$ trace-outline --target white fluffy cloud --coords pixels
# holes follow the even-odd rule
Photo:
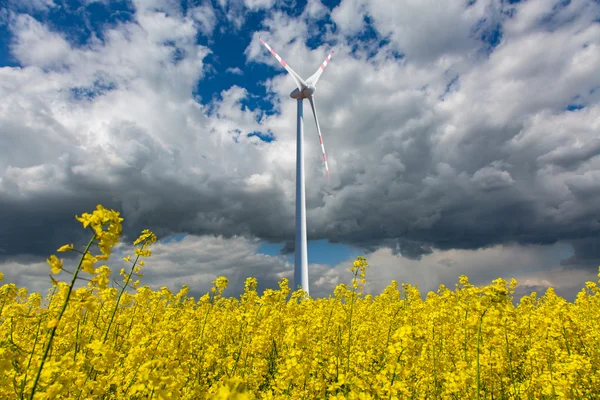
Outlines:
[[[189,287],[192,294],[197,296],[208,292],[212,286],[211,282],[221,275],[229,279],[229,287],[225,295],[237,296],[243,291],[245,279],[249,277],[255,277],[259,282],[259,290],[269,287],[277,287],[277,282],[286,277],[293,285],[293,266],[281,257],[257,254],[259,243],[255,240],[250,240],[239,237],[228,239],[222,237],[206,236],[187,236],[182,241],[167,243],[160,243],[153,246],[153,255],[147,262],[144,279],[146,283],[154,287],[165,286],[176,290],[185,284]]]
[[[190,235],[179,241],[173,241],[166,243],[158,242],[152,246],[152,256],[146,260],[141,272],[145,275],[141,280],[142,285],[147,285],[155,289],[165,286],[176,292],[183,285],[190,287],[190,295],[198,297],[208,292],[212,286],[211,282],[221,275],[229,279],[229,286],[225,295],[237,296],[243,291],[245,279],[250,276],[259,279],[259,288],[276,287],[281,278],[288,278],[293,285],[293,266],[280,257],[257,254],[259,242],[239,237],[227,239],[222,237],[208,236],[201,237]],[[0,263],[0,269],[5,275],[5,281],[14,283],[20,287],[26,287],[31,291],[46,293],[50,286],[50,269],[44,260],[38,261],[31,257],[23,256],[15,260]],[[113,269],[113,278],[120,282],[122,278],[118,276],[118,270],[131,268],[121,259],[126,255],[133,255],[133,248],[121,242],[115,249],[107,264]],[[77,261],[67,255],[64,267],[72,271]],[[65,272],[55,277],[64,280],[70,278]],[[81,278],[89,277],[86,273],[80,273]],[[85,285],[86,281],[80,280],[78,285]]]
[[[549,286],[553,286],[558,294],[572,301],[587,281],[597,281],[597,271],[573,269],[556,264],[557,256],[569,246],[561,244],[554,246],[499,246],[476,250],[436,250],[419,260],[411,260],[392,254],[391,249],[380,249],[366,255],[368,262],[366,293],[379,294],[393,280],[418,286],[423,297],[430,291],[436,291],[441,283],[453,289],[460,275],[467,274],[472,284],[485,285],[498,277],[508,280],[514,277],[518,280],[516,299],[535,291],[541,296]],[[190,235],[178,241],[158,242],[152,246],[152,256],[146,261],[141,282],[155,289],[165,286],[176,292],[184,284],[190,288],[190,295],[198,297],[208,292],[212,286],[211,282],[220,276],[228,277],[229,285],[225,295],[238,297],[243,291],[245,279],[249,277],[257,277],[259,293],[266,288],[276,288],[279,281],[285,277],[293,287],[293,265],[280,256],[271,256],[257,253],[260,242],[240,237],[226,238],[215,236],[201,236]],[[5,281],[14,283],[31,291],[46,293],[50,286],[49,265],[30,256],[23,256],[18,259],[0,263],[0,271],[5,272]],[[311,297],[326,297],[333,294],[333,289],[340,283],[350,284],[352,275],[349,270],[354,260],[349,259],[332,267],[319,264],[309,264]],[[116,247],[108,264],[113,269],[113,279],[121,280],[117,273],[122,268],[129,268],[121,259],[128,254],[133,254],[133,249],[122,242]],[[71,270],[77,261],[68,257],[64,267]],[[67,275],[63,273],[60,279],[66,279]],[[85,285],[84,280],[77,285]]]
[[[554,246],[497,246],[475,250],[454,250],[442,251],[436,250],[431,254],[427,254],[420,260],[411,260],[392,254],[391,249],[381,249],[367,255],[367,260],[370,266],[367,271],[367,284],[365,289],[367,293],[378,294],[393,280],[418,286],[423,297],[430,291],[436,292],[441,283],[453,290],[460,274],[468,276],[471,283],[478,285],[487,285],[500,276],[508,281],[512,278],[517,279],[518,283],[515,295],[516,300],[536,290],[540,297],[550,285],[554,287],[557,294],[572,301],[577,293],[584,287],[586,281],[598,281],[597,271],[583,270],[575,270],[563,267],[556,263],[560,252],[569,247],[562,244]],[[352,276],[349,270],[351,259],[332,268],[318,269],[319,273],[312,284],[313,296],[325,296],[331,293],[334,287],[340,283],[349,284]]]
[[[217,17],[214,9],[209,3],[205,3],[205,4],[195,7],[189,11],[189,12],[198,25],[198,30],[207,36],[211,35],[217,23]]]
[[[19,9],[31,12],[32,11],[47,11],[47,10],[57,6],[57,4],[52,0],[8,0],[7,2],[9,7],[15,7]]]

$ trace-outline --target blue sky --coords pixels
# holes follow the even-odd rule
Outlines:
[[[310,262],[321,264],[335,265],[356,257],[363,254],[361,251],[342,244],[333,244],[329,243],[325,240],[318,240],[308,242],[308,252],[310,255]],[[281,250],[285,243],[274,243],[262,242],[257,250],[257,253],[273,256],[277,256],[281,254]],[[177,242],[183,240],[187,235],[183,233],[168,237],[163,239],[163,242],[168,243]],[[286,254],[285,259],[290,263],[294,263],[294,254]]]
[[[600,114],[598,63],[600,7],[595,1],[421,1],[348,0],[332,1],[226,0],[198,1],[8,0],[8,7],[0,13],[0,95],[6,100],[0,111],[0,222],[15,229],[0,231],[0,268],[9,279],[43,288],[47,279],[43,258],[66,241],[84,240],[74,223],[64,222],[100,202],[124,213],[126,240],[142,228],[154,229],[163,239],[146,276],[150,285],[176,285],[193,280],[201,293],[219,273],[232,276],[232,293],[243,287],[243,277],[253,275],[268,288],[282,277],[292,277],[294,232],[295,102],[288,97],[295,83],[257,39],[260,35],[303,77],[311,75],[331,50],[336,51],[314,94],[333,181],[327,183],[311,113],[305,106],[307,201],[311,293],[322,297],[347,278],[346,270],[357,255],[366,255],[372,266],[372,291],[379,291],[392,279],[417,283],[427,291],[443,283],[451,286],[462,272],[483,284],[499,276],[521,278],[523,293],[552,285],[569,297],[598,271],[600,227],[597,121]],[[42,233],[38,225],[54,227]]]

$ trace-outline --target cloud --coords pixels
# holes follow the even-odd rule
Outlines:
[[[456,61],[479,47],[478,38],[473,35],[475,28],[480,31],[497,21],[499,12],[495,1],[479,1],[466,8],[463,2],[447,2],[441,3],[431,0],[417,2],[407,1],[397,1],[393,5],[383,0],[348,0],[340,3],[332,12],[332,18],[343,35],[353,36],[359,34],[366,28],[367,20],[372,21],[372,26],[381,36],[389,39],[392,46],[415,63],[434,63],[442,57]]]
[[[70,57],[70,46],[66,40],[59,34],[48,30],[48,28],[32,17],[28,15],[21,15],[16,17],[12,23],[12,29],[20,33],[18,41],[12,48],[13,54],[23,63],[27,65],[34,65],[39,67],[60,68],[67,63]]]
[[[277,283],[283,278],[288,278],[293,285],[293,266],[280,257],[257,254],[259,244],[255,241],[239,237],[226,238],[214,236],[202,236],[187,235],[182,240],[165,243],[160,241],[152,246],[152,256],[145,261],[146,265],[141,272],[145,275],[140,280],[142,285],[147,285],[155,289],[165,286],[174,291],[178,291],[184,284],[190,288],[190,295],[198,298],[209,291],[214,280],[221,275],[229,279],[229,286],[224,295],[229,296],[238,296],[243,292],[245,279],[250,276],[259,280],[258,290],[262,292],[266,288],[277,288]],[[26,287],[31,291],[46,293],[50,286],[50,268],[44,260],[36,260],[31,257],[22,256],[17,260],[0,263],[0,271],[5,272],[5,281],[14,283],[20,287]],[[125,238],[114,250],[107,264],[113,271],[112,278],[121,283],[122,279],[118,274],[120,268],[131,268],[121,259],[126,255],[133,255],[133,248],[125,243]],[[77,261],[69,256],[63,265],[72,272]],[[68,276],[65,272],[55,277],[65,280]],[[86,285],[86,281],[80,280],[78,286]],[[81,273],[82,278],[88,277],[87,273]]]
[[[598,3],[580,0],[558,7],[542,0],[504,5],[485,0],[468,7],[461,3],[395,5],[389,2],[344,0],[330,13],[316,0],[298,16],[291,16],[281,7],[262,9],[264,3],[251,3],[265,12],[258,32],[244,31],[249,43],[245,53],[248,64],[267,64],[274,75],[263,82],[274,113],[251,107],[251,87],[232,86],[207,99],[198,97],[198,86],[206,85],[206,59],[212,50],[196,41],[219,27],[241,30],[248,8],[240,2],[218,1],[211,15],[208,8],[184,14],[178,2],[136,2],[132,20],[105,27],[102,40],[92,37],[84,43],[76,43],[64,32],[31,16],[16,13],[10,18],[11,52],[20,66],[0,67],[0,225],[12,228],[0,230],[0,261],[13,262],[26,255],[44,257],[61,244],[83,239],[72,215],[93,209],[98,202],[123,211],[128,235],[150,227],[162,237],[177,232],[211,236],[255,238],[278,243],[294,241],[296,103],[288,97],[295,85],[280,66],[255,38],[260,34],[304,77],[312,75],[332,48],[336,51],[314,94],[333,182],[325,180],[317,135],[307,107],[305,125],[308,237],[347,244],[372,252],[387,251],[416,264],[439,252],[468,251],[497,246],[551,245],[559,240],[574,244],[577,268],[592,270],[596,259],[576,243],[597,243],[600,231],[598,132],[600,122],[599,25],[593,22],[599,11]],[[276,139],[268,144],[249,133],[270,131]],[[501,32],[500,40],[489,40],[491,32]],[[576,103],[583,108],[571,112],[567,106]]]
[[[227,68],[226,71],[227,72],[234,75],[243,75],[243,71],[238,67],[229,67],[231,68]]]
[[[482,190],[488,190],[501,189],[507,186],[512,186],[515,182],[511,175],[508,171],[504,170],[498,165],[493,165],[499,163],[492,162],[490,166],[483,167],[474,173],[470,180]]]
[[[295,241],[287,241],[289,242],[285,242],[283,247],[281,248],[280,253],[281,255],[285,255],[294,254],[295,250]]]
[[[545,154],[538,157],[536,160],[542,164],[552,164],[564,167],[570,169],[577,167],[582,163],[596,156],[600,155],[600,139],[593,139],[585,144],[576,139],[570,143],[561,146]]]
[[[562,261],[561,260],[561,265],[566,267],[570,270],[580,269],[592,266],[600,267],[600,247],[596,238],[587,238],[573,241],[574,254],[570,257]]]
[[[7,8],[14,9],[23,10],[28,12],[41,11],[47,11],[52,8],[57,7],[57,4],[52,0],[8,0]]]
[[[211,35],[217,23],[217,18],[214,8],[208,3],[193,8],[188,11],[188,15],[191,15],[194,20],[198,25],[198,30],[208,36]]]
[[[276,2],[276,0],[244,0],[244,4],[249,10],[268,9],[272,8]]]
[[[437,249],[417,260],[412,260],[393,254],[391,249],[380,249],[365,255],[370,266],[367,270],[367,283],[364,293],[379,294],[393,280],[418,286],[423,298],[430,291],[436,292],[442,283],[453,291],[460,275],[468,275],[470,283],[480,286],[491,284],[492,280],[501,277],[508,281],[512,278],[517,279],[518,283],[515,295],[516,303],[523,296],[535,291],[541,296],[549,286],[554,287],[557,294],[571,301],[584,286],[586,281],[597,281],[597,269],[593,271],[579,269],[574,271],[555,264],[557,253],[567,246],[560,244],[554,246],[505,246],[501,245],[475,250],[453,250],[441,251]],[[329,295],[335,286],[341,283],[350,284],[352,276],[349,271],[351,259],[331,268],[320,270],[312,285],[311,297],[317,297]]]
[[[148,260],[144,278],[153,286],[163,285],[173,288],[178,288],[184,284],[188,286],[192,295],[198,296],[209,291],[212,286],[211,282],[219,276],[226,276],[229,281],[229,287],[224,294],[228,296],[239,296],[243,291],[245,279],[249,277],[256,277],[259,283],[258,288],[261,292],[264,288],[276,288],[279,281],[283,278],[289,279],[292,285],[293,266],[279,257],[257,254],[259,242],[239,237],[228,238],[208,236],[199,237],[190,235],[179,241],[166,244],[161,243],[153,246],[153,256]]]
[[[573,269],[555,264],[558,254],[568,247],[564,243],[553,246],[497,246],[475,250],[452,250],[444,251],[433,249],[419,260],[412,260],[395,253],[390,249],[380,249],[365,254],[370,265],[367,274],[366,293],[377,295],[395,279],[398,283],[417,285],[423,297],[443,284],[453,290],[459,276],[465,274],[474,285],[486,285],[499,276],[509,281],[513,277],[518,280],[515,301],[535,290],[541,296],[549,286],[554,287],[557,294],[572,301],[587,281],[597,281],[596,271]],[[276,289],[278,282],[285,277],[293,286],[293,265],[281,256],[271,256],[258,253],[259,240],[240,237],[205,236],[187,235],[176,240],[162,240],[152,246],[152,256],[146,260],[146,265],[142,270],[141,284],[156,290],[164,285],[176,293],[184,284],[190,288],[190,296],[198,298],[209,291],[214,280],[221,275],[229,279],[229,286],[223,295],[237,297],[243,292],[245,279],[249,277],[257,277],[259,294],[266,288]],[[30,256],[21,256],[10,261],[0,262],[0,269],[5,275],[5,281],[45,294],[50,286],[50,267],[43,261]],[[352,275],[349,270],[354,259],[348,259],[334,266],[319,264],[309,264],[311,296],[317,298],[332,295],[334,288],[341,283],[350,284]],[[118,270],[129,267],[121,258],[132,253],[132,237],[125,237],[113,250],[113,254],[107,263],[113,271],[112,278],[120,282]],[[78,259],[65,254],[59,254],[66,257],[65,268],[72,270]],[[76,286],[83,286],[87,282],[80,280]],[[67,279],[67,274],[58,275],[62,280]]]

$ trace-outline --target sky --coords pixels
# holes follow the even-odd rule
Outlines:
[[[310,296],[327,297],[339,283],[349,283],[351,262],[360,254],[369,262],[367,293],[379,294],[392,280],[417,285],[424,295],[443,284],[452,288],[463,273],[475,284],[488,284],[497,277],[518,279],[517,297],[551,287],[570,301],[588,280],[597,281],[600,253],[600,2],[591,0],[451,0],[292,0],[0,0],[0,269],[6,280],[44,293],[50,285],[45,259],[66,242],[84,246],[90,236],[73,217],[94,209],[97,203],[122,212],[125,233],[109,265],[118,272],[134,240],[145,227],[159,235],[141,283],[176,291],[185,283],[195,297],[207,292],[216,276],[226,276],[231,283],[224,295],[238,296],[247,277],[257,277],[260,289],[274,288],[284,276],[293,284],[295,188],[296,102],[288,96],[295,87],[292,79],[257,39],[262,36],[304,79],[313,74],[331,50],[335,52],[316,89],[315,99],[332,179],[328,182],[310,109],[305,105],[305,162]]]

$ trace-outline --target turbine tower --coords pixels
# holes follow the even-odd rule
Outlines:
[[[304,133],[303,100],[308,99],[312,109],[316,125],[324,161],[326,173],[329,181],[329,173],[326,155],[315,106],[314,95],[317,82],[328,64],[333,54],[332,50],[316,72],[304,81],[263,39],[259,37],[261,42],[288,72],[296,83],[297,89],[291,92],[290,97],[297,99],[297,140],[296,163],[296,222],[295,247],[294,290],[299,286],[309,294],[309,286],[307,260],[306,212],[305,197],[305,184],[303,138]]]

